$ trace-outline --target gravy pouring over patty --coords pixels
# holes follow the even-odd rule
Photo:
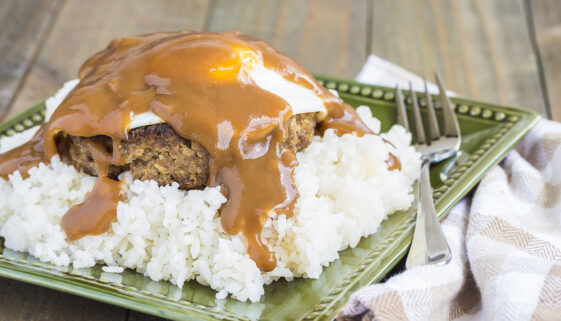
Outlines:
[[[271,212],[291,216],[298,196],[292,175],[297,162],[295,154],[309,144],[315,131],[320,134],[331,128],[339,135],[353,133],[359,136],[372,133],[351,107],[317,83],[305,69],[261,40],[235,32],[203,33],[181,31],[115,39],[109,46],[86,61],[79,73],[80,82],[62,103],[29,143],[0,156],[0,176],[5,178],[18,169],[24,176],[29,169],[59,153],[64,161],[89,174],[99,176],[94,188],[82,204],[72,207],[63,218],[62,225],[68,237],[72,239],[105,232],[114,218],[120,195],[120,182],[115,179],[122,171],[130,171],[136,179],[153,179],[162,185],[178,182],[183,189],[220,186],[228,200],[221,210],[221,225],[228,234],[242,234],[246,237],[249,255],[263,272],[273,270],[276,265],[275,257],[261,241],[261,231]],[[135,115],[147,115],[162,122],[135,128],[131,126]],[[400,170],[401,164],[391,153],[387,162],[389,169]],[[284,94],[275,94],[275,83],[266,79],[274,79]],[[310,109],[305,104],[297,105],[299,101],[310,102]]]

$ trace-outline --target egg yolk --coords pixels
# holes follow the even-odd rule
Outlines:
[[[237,80],[243,67],[247,71],[251,70],[261,63],[261,60],[257,54],[253,51],[247,48],[240,46],[233,46],[232,48],[236,54],[233,58],[226,61],[210,69],[210,75],[215,79],[221,81],[233,81]]]

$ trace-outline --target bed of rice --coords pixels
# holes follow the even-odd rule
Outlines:
[[[28,252],[43,261],[65,266],[72,265],[76,268],[90,267],[97,263],[105,265],[104,270],[119,273],[124,266],[142,273],[154,280],[168,280],[180,287],[187,281],[193,279],[216,290],[218,299],[229,295],[241,301],[258,301],[264,293],[264,285],[280,278],[308,277],[318,278],[324,266],[338,258],[338,251],[356,246],[360,238],[374,233],[388,214],[409,207],[413,200],[412,185],[418,174],[419,156],[409,144],[410,136],[401,126],[394,126],[389,132],[378,136],[369,135],[359,138],[353,135],[338,137],[328,130],[323,137],[315,137],[313,143],[304,151],[297,154],[299,164],[293,175],[300,195],[293,217],[287,219],[284,215],[270,218],[262,234],[267,244],[277,257],[277,266],[272,272],[262,273],[247,255],[243,237],[230,235],[224,232],[220,224],[219,209],[226,200],[217,187],[185,192],[179,189],[177,184],[160,187],[153,181],[134,180],[126,172],[120,176],[125,182],[125,201],[118,204],[117,217],[110,230],[100,236],[88,236],[76,241],[68,240],[60,225],[61,218],[71,206],[80,203],[93,186],[95,178],[76,171],[73,167],[64,165],[56,155],[50,163],[30,170],[30,177],[24,180],[17,171],[6,181],[0,178],[0,234],[5,240],[5,247],[19,251]],[[36,129],[31,130],[0,140],[0,152],[4,152],[28,140]],[[47,101],[47,118],[76,83],[70,81],[54,96]],[[379,131],[380,123],[366,107],[360,107],[359,114],[375,132]],[[388,171],[385,161],[390,151],[398,156],[402,163],[402,171]],[[389,140],[396,147],[383,143],[382,138]]]

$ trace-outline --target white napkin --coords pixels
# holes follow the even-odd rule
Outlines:
[[[370,55],[363,67],[357,76],[356,80],[363,83],[392,87],[398,85],[402,89],[409,89],[410,81],[414,90],[423,92],[425,91],[423,78],[416,75],[375,55]],[[438,86],[427,79],[427,89],[432,94],[439,94]],[[451,96],[456,96],[453,92],[448,90],[447,93]]]
[[[512,152],[483,178],[472,200],[464,199],[452,210],[442,225],[453,254],[451,263],[444,266],[424,266],[413,268],[394,276],[385,282],[366,287],[356,292],[339,314],[339,320],[561,320],[561,124],[543,119]],[[371,56],[357,78],[360,81],[394,86],[402,75],[409,78],[411,74],[378,57]]]

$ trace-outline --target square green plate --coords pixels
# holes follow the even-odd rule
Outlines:
[[[79,270],[68,267],[58,267],[41,262],[29,255],[5,249],[0,238],[0,276],[31,283],[159,316],[181,320],[237,319],[246,320],[260,319],[271,320],[328,320],[333,318],[341,306],[345,304],[352,292],[363,286],[380,280],[405,254],[410,243],[415,219],[415,210],[410,210],[393,214],[383,222],[377,233],[361,241],[358,246],[341,252],[340,258],[325,268],[319,279],[297,279],[292,282],[280,281],[265,287],[265,296],[257,303],[243,303],[232,299],[216,300],[214,291],[195,282],[187,283],[182,290],[167,282],[155,282],[133,271],[127,270],[121,274],[104,273],[99,266]],[[452,98],[461,128],[463,140],[460,153],[454,158],[432,167],[431,174],[437,213],[441,217],[473,187],[491,167],[495,164],[523,137],[539,118],[535,112],[518,108],[501,106],[458,98]],[[367,105],[382,122],[382,131],[387,131],[395,121],[394,89],[361,84],[356,82],[319,76],[320,82],[330,89],[338,90],[341,98],[352,106]],[[44,104],[41,103],[0,126],[0,136],[12,135],[41,122],[44,116]],[[438,108],[438,100],[433,97]]]

